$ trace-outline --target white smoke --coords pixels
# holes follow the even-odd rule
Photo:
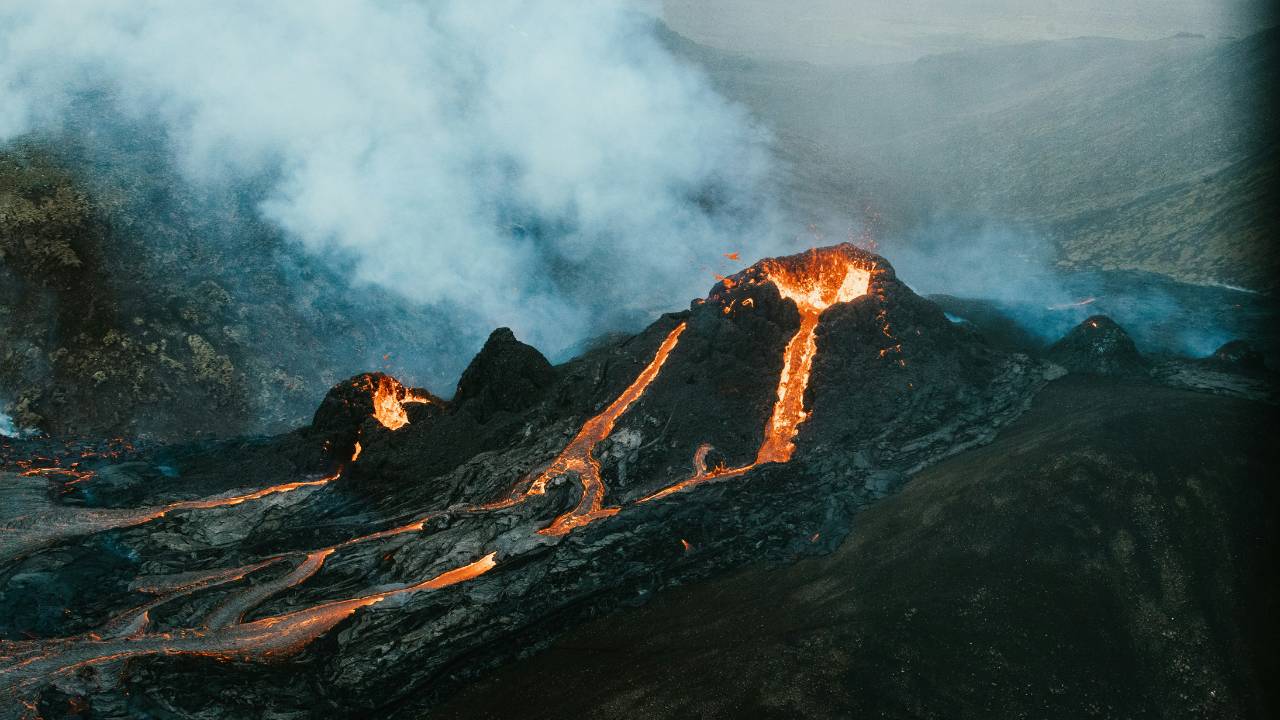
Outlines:
[[[32,431],[19,428],[14,424],[12,417],[3,412],[0,412],[0,436],[12,438],[20,438],[34,433]],[[1,401],[0,406],[5,405]]]
[[[162,123],[180,166],[194,183],[226,183],[251,178],[273,178],[260,212],[312,250],[351,257],[356,278],[394,288],[414,299],[473,308],[478,325],[511,325],[524,337],[553,350],[598,329],[599,313],[677,307],[710,283],[704,266],[725,251],[758,257],[770,246],[771,228],[762,185],[767,174],[766,139],[741,110],[716,95],[698,71],[677,62],[655,38],[652,16],[622,0],[570,3],[559,0],[376,0],[171,2],[167,0],[6,0],[0,7],[0,143],[23,133],[56,128],[80,92],[106,92],[113,110],[128,120]]]

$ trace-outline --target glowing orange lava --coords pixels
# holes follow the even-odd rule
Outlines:
[[[243,624],[235,627],[255,637],[256,642],[238,643],[234,649],[242,653],[246,650],[257,651],[253,654],[276,655],[294,652],[326,632],[358,609],[376,604],[393,597],[424,591],[441,589],[482,575],[496,566],[496,553],[492,552],[473,562],[442,573],[423,582],[346,600],[335,601]]]
[[[354,537],[319,550],[286,552],[242,567],[171,576],[136,587],[160,596],[115,618],[96,633],[48,641],[11,643],[0,652],[0,688],[22,689],[77,668],[151,654],[186,654],[220,658],[263,658],[295,652],[359,610],[397,596],[445,588],[480,576],[497,566],[494,552],[423,581],[245,622],[245,614],[272,596],[314,576],[334,553],[353,545],[426,529],[427,522],[443,513],[429,512],[390,528]],[[754,461],[738,467],[706,467],[711,444],[701,444],[693,456],[693,475],[637,501],[655,500],[704,482],[740,476],[764,463],[784,463],[792,460],[798,428],[809,417],[803,401],[817,351],[816,332],[821,314],[830,307],[868,294],[874,270],[870,260],[843,246],[778,260],[768,260],[722,283],[725,290],[744,284],[773,283],[782,297],[794,302],[800,317],[799,327],[786,344],[773,407]],[[604,506],[605,487],[594,449],[612,433],[618,420],[654,383],[688,326],[682,322],[670,331],[641,373],[604,410],[587,420],[546,469],[501,500],[447,511],[479,513],[511,507],[545,491],[552,480],[569,474],[577,477],[581,493],[576,506],[536,532],[557,537],[621,510]],[[178,511],[234,506],[271,495],[324,485],[340,477],[337,473],[320,479],[286,483],[235,496],[174,502],[157,508],[86,510],[77,515],[73,530],[131,526]],[[202,627],[147,634],[152,609],[176,597],[205,588],[236,582],[267,566],[288,561],[295,563],[290,571],[230,593],[204,617]],[[374,388],[367,374],[360,386],[373,392],[373,417],[391,431],[410,424],[405,404],[440,402],[428,394],[411,391],[390,376],[380,376]],[[350,460],[359,459],[363,446],[356,440]],[[893,340],[881,307],[882,333]],[[754,308],[754,300],[745,297],[739,307]],[[683,552],[692,552],[693,545],[681,537]],[[726,316],[736,300],[727,300],[722,310]],[[71,475],[75,469],[42,471]]]
[[[816,354],[816,330],[821,313],[833,304],[847,302],[868,293],[871,276],[870,269],[857,266],[840,255],[811,252],[800,256],[800,261],[786,264],[772,260],[764,264],[764,271],[783,297],[793,300],[801,316],[801,325],[784,350],[784,365],[778,386],[776,402],[755,463],[788,462],[794,451],[793,440],[801,423],[807,418],[804,401],[813,359]]]
[[[669,333],[652,360],[634,381],[603,411],[586,422],[569,444],[531,484],[526,495],[542,495],[551,479],[570,473],[577,474],[582,490],[580,500],[574,509],[560,516],[550,525],[538,532],[547,535],[562,535],[602,517],[614,516],[620,508],[603,508],[605,487],[600,475],[599,462],[592,456],[595,446],[610,435],[617,420],[645,391],[659,373],[688,324],[682,322]]]
[[[373,388],[373,417],[386,428],[394,431],[410,423],[405,406],[409,404],[433,404],[440,401],[426,392],[407,388],[392,376],[382,375],[378,378],[377,386]],[[372,376],[364,376],[370,380]]]
[[[816,331],[821,313],[834,304],[848,302],[869,293],[872,269],[837,252],[821,253],[817,250],[785,260],[769,260],[760,264],[764,277],[775,285],[782,296],[794,302],[801,317],[801,324],[784,349],[783,367],[778,383],[775,403],[754,462],[740,467],[706,469],[704,461],[711,445],[701,445],[694,454],[694,475],[643,498],[639,502],[655,500],[707,481],[739,476],[762,464],[789,462],[795,450],[794,441],[800,425],[809,417],[803,402],[816,352]]]
[[[245,494],[223,498],[215,498],[174,502],[155,511],[149,519],[155,519],[176,511],[228,507],[263,498],[271,495],[291,492],[302,488],[323,486],[337,478],[336,474],[315,480],[307,481],[300,481],[275,485]]]
[[[402,403],[402,399],[405,395],[405,390],[401,384],[389,376],[381,376],[373,396],[373,416],[385,427],[391,430],[397,430],[410,422]]]

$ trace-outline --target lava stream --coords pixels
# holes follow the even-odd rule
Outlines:
[[[802,313],[800,327],[789,341],[784,352],[784,363],[777,390],[777,398],[754,464],[773,462],[785,463],[789,461],[794,451],[794,439],[800,424],[808,417],[804,407],[804,394],[808,384],[809,371],[816,351],[816,330],[818,323],[818,313]]]
[[[159,519],[175,512],[230,507],[271,496],[326,485],[339,476],[335,474],[320,479],[279,484],[247,493],[226,497],[179,501],[152,508],[78,508],[49,504],[40,492],[27,488],[8,486],[2,488],[7,510],[21,513],[5,518],[0,526],[0,558],[18,557],[66,538],[140,525]]]
[[[815,251],[804,255],[794,262],[766,261],[762,266],[765,277],[775,285],[782,297],[793,300],[800,315],[800,326],[785,347],[783,367],[778,384],[775,403],[755,460],[744,467],[705,469],[705,457],[711,446],[703,444],[694,455],[694,475],[638,500],[644,502],[661,498],[707,481],[739,476],[762,464],[789,462],[795,450],[794,440],[801,425],[808,417],[804,402],[814,358],[817,354],[816,331],[822,313],[833,304],[848,302],[870,292],[871,270],[835,254],[820,254]]]
[[[326,632],[360,608],[376,604],[393,597],[440,589],[480,576],[496,566],[495,553],[491,552],[478,560],[442,573],[426,581],[346,600],[335,601],[247,623],[239,623],[216,629],[193,629],[104,640],[90,639],[67,644],[52,652],[27,658],[0,668],[0,686],[13,690],[44,681],[51,675],[64,674],[87,666],[147,655],[194,655],[227,658],[245,658],[278,656],[295,652]]]
[[[206,509],[235,506],[248,501],[257,500],[271,495],[291,492],[302,488],[323,486],[339,477],[335,474],[317,480],[292,482],[272,486],[241,495],[224,498],[216,498],[175,502],[159,509],[154,516],[147,519],[156,519],[172,512],[185,510]]]
[[[204,620],[204,626],[211,628],[227,627],[241,622],[245,614],[279,592],[300,584],[314,575],[322,568],[328,556],[334,552],[333,547],[309,553],[292,571],[274,580],[259,584],[241,593],[233,594],[215,608]]]
[[[572,473],[578,476],[582,491],[579,501],[575,508],[557,518],[538,533],[555,536],[562,535],[602,517],[612,516],[620,511],[618,507],[607,508],[603,506],[605,490],[598,461],[592,456],[595,446],[610,435],[617,420],[646,390],[658,375],[670,354],[675,348],[688,323],[682,322],[669,333],[650,362],[634,381],[600,413],[587,421],[572,440],[551,463],[531,484],[525,493],[484,506],[483,509],[497,509],[510,506],[530,495],[544,495],[548,483],[554,478]]]

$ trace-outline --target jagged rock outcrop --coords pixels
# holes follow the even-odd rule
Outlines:
[[[1046,358],[1074,373],[1105,375],[1136,375],[1146,372],[1146,362],[1138,351],[1135,344],[1123,328],[1105,315],[1093,315],[1078,325],[1047,350]]]
[[[1237,339],[1225,343],[1206,359],[1208,363],[1223,368],[1249,372],[1254,371],[1262,371],[1267,370],[1263,354],[1257,350],[1248,342],[1244,340]]]
[[[456,410],[469,413],[482,423],[498,412],[518,413],[529,408],[543,396],[555,380],[555,372],[550,363],[538,350],[518,340],[510,329],[503,327],[493,331],[480,351],[463,372],[452,402]]]

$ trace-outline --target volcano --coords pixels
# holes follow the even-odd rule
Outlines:
[[[485,670],[544,645],[578,622],[645,599],[662,589],[750,563],[791,561],[837,548],[864,505],[896,491],[907,474],[986,441],[1023,411],[1046,379],[1049,366],[1022,354],[999,352],[899,281],[886,259],[845,243],[762,261],[719,282],[686,310],[663,315],[642,331],[555,366],[505,328],[494,331],[447,401],[377,372],[336,384],[309,425],[282,436],[154,449],[128,462],[100,464],[68,491],[48,494],[38,478],[5,477],[3,562],[25,581],[23,599],[8,597],[0,681],[11,714],[30,707],[51,718],[73,705],[105,716],[256,717],[267,707],[295,716],[367,716],[430,706]]]

